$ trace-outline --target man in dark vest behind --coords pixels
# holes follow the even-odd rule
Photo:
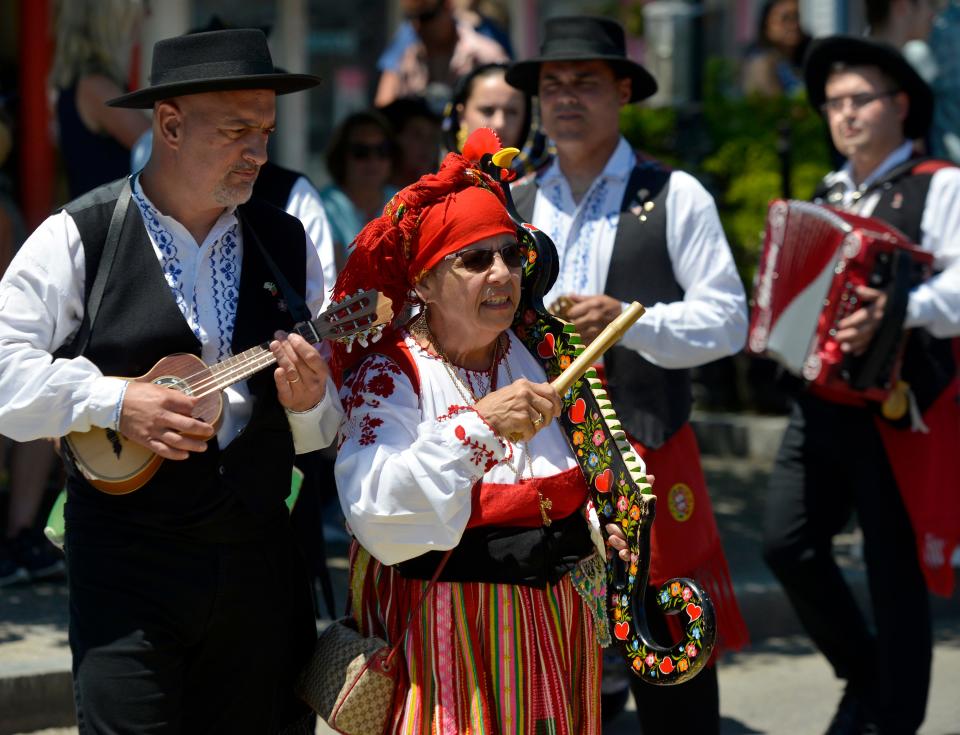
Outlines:
[[[545,301],[573,323],[588,343],[634,299],[646,305],[647,312],[604,357],[605,382],[616,411],[656,480],[657,516],[653,526],[650,583],[657,586],[673,576],[690,576],[702,582],[716,605],[722,649],[742,648],[748,638],[732,587],[700,465],[697,444],[688,422],[691,403],[689,368],[735,353],[743,346],[746,333],[745,295],[711,197],[693,177],[638,157],[619,133],[620,107],[651,96],[657,84],[644,68],[626,57],[624,31],[614,20],[589,17],[561,17],[547,20],[540,57],[513,65],[505,77],[510,84],[539,97],[544,130],[556,144],[557,158],[513,190],[520,213],[554,240],[560,260],[560,275]],[[719,733],[719,708],[716,670],[711,666],[685,685],[657,688],[630,676],[644,733],[665,732],[675,727],[675,713],[682,710],[685,730]],[[671,635],[662,617],[656,614],[654,634],[666,645]]]
[[[223,732],[255,734],[311,728],[311,715],[295,699],[291,685],[315,638],[311,590],[289,533],[286,505],[294,455],[326,446],[337,431],[343,413],[323,359],[305,339],[285,333],[295,325],[294,313],[323,302],[321,262],[298,220],[250,197],[275,121],[275,96],[315,86],[317,77],[275,72],[262,31],[228,30],[163,40],[155,46],[150,87],[116,98],[113,105],[153,109],[153,150],[142,173],[95,190],[46,220],[27,241],[0,283],[0,432],[21,440],[105,428],[151,450],[165,460],[150,481],[131,494],[109,495],[94,488],[69,459],[66,540],[71,605],[70,638],[80,732]],[[167,354],[192,353],[210,365],[266,342],[278,364],[225,388],[219,426],[191,417],[198,398],[153,384],[108,377],[142,375]]]
[[[935,256],[933,277],[911,290],[902,319],[906,343],[899,393],[901,411],[889,400],[887,410],[813,385],[798,395],[771,476],[764,526],[764,556],[784,588],[802,622],[847,688],[827,733],[915,733],[924,719],[930,676],[932,637],[927,587],[949,596],[954,583],[949,559],[960,535],[960,412],[956,338],[960,333],[960,170],[946,162],[916,157],[912,140],[925,138],[933,114],[932,92],[894,47],[864,38],[833,36],[813,42],[806,58],[805,75],[809,101],[823,112],[836,148],[847,158],[844,166],[824,177],[814,201],[887,222]],[[832,538],[844,529],[854,512],[862,533],[874,633],[833,558]],[[836,336],[846,354],[861,355],[875,335],[888,303],[886,291],[861,286],[855,294],[862,306],[839,323]]]

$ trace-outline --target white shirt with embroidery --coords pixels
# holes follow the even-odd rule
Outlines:
[[[54,437],[98,427],[117,429],[124,380],[104,376],[88,358],[53,359],[51,355],[77,332],[84,312],[85,262],[83,245],[75,222],[65,210],[47,218],[26,241],[0,281],[0,433],[21,441],[42,437]],[[181,223],[158,212],[145,196],[135,176],[131,190],[165,279],[184,319],[201,344],[201,358],[210,365],[229,355],[239,291],[243,244],[234,208],[225,211],[199,245]],[[303,413],[286,412],[298,454],[322,448],[334,440],[343,412],[331,380],[324,398],[316,408]],[[250,395],[244,380],[224,391],[223,422],[217,435],[220,446],[225,448],[245,426],[251,413]],[[315,248],[306,242],[306,301],[313,312],[323,300],[323,273]]]
[[[646,312],[626,333],[620,342],[654,364],[666,368],[689,368],[738,352],[745,343],[747,328],[746,297],[712,198],[695,178],[679,170],[670,174],[666,204],[667,247],[676,280],[685,293],[682,300],[669,303],[645,304]],[[563,294],[596,295],[604,292],[626,186],[637,158],[625,139],[621,138],[612,156],[579,203],[575,201],[556,157],[539,177],[532,222],[555,242],[560,260],[559,278],[544,300],[547,306]]]
[[[934,266],[938,273],[932,278],[916,287],[910,294],[904,328],[923,327],[939,338],[960,337],[960,168],[951,167],[938,170],[932,175],[921,220],[921,241],[917,244],[934,255]],[[849,163],[825,177],[824,183],[828,188],[836,187],[841,199],[831,203],[864,216],[871,216],[881,197],[882,189],[872,186],[893,169],[910,159],[913,154],[913,143],[908,141],[897,148],[858,186],[853,182],[852,167]]]
[[[419,372],[420,393],[416,393],[407,375],[389,358],[376,354],[365,359],[340,390],[347,417],[342,429],[335,472],[341,505],[349,525],[359,542],[384,564],[395,564],[433,550],[446,550],[456,546],[471,516],[473,485],[479,480],[501,484],[516,484],[519,469],[523,478],[555,476],[578,465],[556,420],[539,432],[530,442],[513,445],[500,438],[470,405],[475,402],[462,394],[438,356],[421,349],[408,334],[405,340]],[[538,383],[546,380],[543,369],[510,331],[510,343],[496,370],[498,388],[522,377]],[[455,369],[479,399],[489,391],[489,373]],[[533,459],[527,467],[527,452]]]

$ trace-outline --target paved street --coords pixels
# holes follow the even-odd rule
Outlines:
[[[722,723],[721,735],[820,735],[832,715],[832,709],[840,695],[840,687],[822,658],[814,653],[802,636],[778,639],[768,639],[747,653],[727,658],[722,664],[720,672]],[[927,719],[919,735],[960,735],[960,700],[957,683],[960,679],[960,621],[938,626],[938,642],[935,650],[933,684]],[[638,731],[634,714],[630,711],[624,713],[604,730],[604,735],[637,735]],[[77,731],[73,727],[43,730],[35,735],[74,735]],[[326,735],[334,732],[321,724],[317,730],[318,735]],[[678,732],[684,732],[678,721]]]

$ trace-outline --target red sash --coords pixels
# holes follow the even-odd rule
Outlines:
[[[552,504],[547,515],[553,519],[565,518],[583,507],[587,496],[587,489],[580,467],[575,467],[551,477],[524,479],[515,484],[501,484],[479,481],[473,488],[472,512],[467,527],[488,526],[540,527],[543,523],[541,513],[541,497]]]
[[[719,635],[719,651],[738,650],[749,644],[749,635],[735,596],[731,579],[700,462],[699,449],[692,429],[688,422],[658,449],[650,451],[630,436],[630,441],[646,463],[647,471],[655,476],[654,491],[657,498],[656,515],[652,528],[650,584],[656,586],[673,577],[690,577],[697,580],[707,591],[715,605]],[[674,635],[680,634],[679,625],[674,629],[672,618],[667,617]]]
[[[960,378],[956,378],[927,410],[922,417],[930,433],[895,428],[878,417],[876,423],[916,537],[919,558],[929,589],[940,596],[949,597],[953,594],[955,581],[951,558],[960,541]]]

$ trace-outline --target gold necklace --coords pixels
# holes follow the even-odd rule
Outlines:
[[[416,336],[426,339],[433,347],[442,364],[462,398],[471,405],[475,405],[479,400],[468,383],[462,379],[429,327],[425,309],[410,327],[410,332]],[[537,489],[539,508],[543,525],[550,526],[552,522],[547,512],[553,508],[552,500],[543,496],[541,491]],[[501,353],[501,337],[498,336],[489,370],[489,383],[491,393],[494,388],[498,359]],[[533,480],[532,463],[528,444],[524,449],[525,469],[531,479]],[[522,480],[523,469],[519,469],[510,459],[504,459],[506,463],[516,475],[518,482]],[[508,360],[504,360],[503,364],[510,384],[514,382]],[[521,442],[515,442],[518,446]]]

